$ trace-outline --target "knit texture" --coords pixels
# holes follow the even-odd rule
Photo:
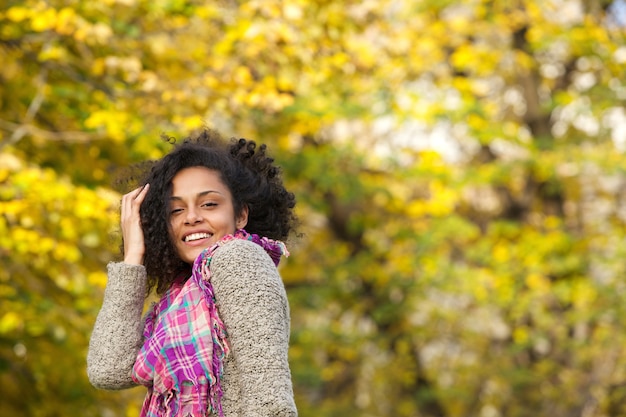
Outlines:
[[[225,244],[216,251],[211,262],[212,280],[218,310],[227,330],[231,352],[224,362],[222,407],[226,417],[297,416],[287,358],[289,333],[289,309],[283,284],[272,260],[258,244],[243,240],[234,240]],[[102,307],[95,324],[88,355],[88,374],[93,386],[106,389],[121,389],[134,385],[131,376],[132,365],[143,342],[141,311],[143,304],[143,292],[137,293],[139,287],[145,291],[145,268],[119,263],[109,264],[109,280]],[[135,282],[140,281],[143,287]]]
[[[191,277],[185,281],[181,280],[173,285],[164,295],[146,319],[144,334],[146,340],[135,362],[132,375],[135,381],[148,387],[148,391],[140,417],[204,417],[208,410],[223,417],[221,380],[223,373],[223,359],[229,352],[226,330],[217,310],[211,278],[210,264],[214,253],[221,246],[234,239],[242,239],[254,242],[264,248],[277,265],[282,254],[289,255],[283,243],[248,233],[238,229],[233,235],[227,235],[199,255],[193,265]]]
[[[136,385],[130,377],[130,372],[136,359],[137,353],[143,343],[143,325],[142,314],[147,282],[146,270],[143,266],[120,263],[108,263],[107,270],[109,278],[104,293],[104,302],[95,322],[90,341],[87,358],[87,373],[92,384],[98,388],[111,390],[129,388]]]

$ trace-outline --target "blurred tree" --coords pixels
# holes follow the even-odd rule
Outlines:
[[[292,257],[281,270],[292,302],[292,367],[300,415],[437,416],[623,416],[624,374],[623,276],[626,130],[624,71],[626,52],[622,2],[548,0],[376,1],[286,1],[211,2],[169,0],[9,1],[0,6],[0,205],[0,385],[3,394],[0,415],[137,415],[142,390],[107,395],[88,387],[83,368],[88,334],[99,305],[105,263],[115,257],[118,194],[109,189],[121,166],[160,155],[168,147],[159,134],[178,136],[202,124],[270,143],[290,185],[297,192],[304,237],[293,241]]]

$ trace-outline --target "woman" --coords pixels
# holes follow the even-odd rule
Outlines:
[[[289,309],[284,288],[276,267],[281,255],[287,253],[280,239],[286,239],[294,222],[295,197],[283,187],[279,170],[265,152],[265,145],[257,148],[254,142],[241,139],[227,147],[214,132],[203,131],[199,136],[186,140],[153,166],[143,185],[122,197],[121,213],[124,262],[108,264],[108,280],[103,303],[92,332],[87,360],[88,375],[93,386],[104,389],[121,389],[141,384],[149,387],[141,413],[141,417],[184,416],[297,416],[288,361]],[[161,297],[141,319],[145,297],[153,288]]]

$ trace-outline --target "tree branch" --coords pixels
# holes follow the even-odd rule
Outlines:
[[[4,141],[0,142],[0,150],[7,146],[18,142],[22,137],[29,135],[36,136],[46,140],[56,141],[79,142],[87,142],[104,138],[104,134],[78,131],[50,131],[39,128],[29,123],[19,124],[0,119],[0,129],[7,131],[12,133],[10,138]]]

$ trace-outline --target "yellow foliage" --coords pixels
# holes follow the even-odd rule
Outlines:
[[[531,69],[535,68],[537,64],[530,55],[525,52],[521,51],[514,51],[512,54],[518,72],[522,73]],[[540,34],[536,36],[541,36]]]
[[[327,366],[322,369],[320,375],[323,380],[328,381],[333,380],[336,376],[336,371],[330,367]]]
[[[208,20],[215,17],[219,16],[220,11],[218,6],[213,4],[208,4],[204,4],[198,5],[195,10],[195,15],[200,18],[204,20]]]
[[[27,208],[26,202],[22,200],[10,200],[6,201],[0,201],[1,212],[10,219],[14,221],[18,214],[25,210]]]
[[[0,283],[0,299],[4,298],[5,299],[13,299],[17,296],[17,292],[16,288],[10,285],[5,285],[4,283]]]
[[[193,116],[189,116],[182,118],[182,125],[185,131],[191,131],[195,129],[199,128],[205,125],[205,121],[202,116],[198,115],[191,115]]]
[[[456,14],[447,20],[448,29],[455,33],[467,33],[474,28],[475,21],[471,21],[467,15],[460,14]]]
[[[0,334],[9,334],[15,331],[23,325],[23,321],[20,316],[17,312],[9,311],[4,314],[0,319]]]
[[[551,229],[557,229],[562,226],[563,222],[561,218],[551,215],[549,215],[544,217],[544,224],[546,228]]]
[[[87,44],[98,45],[103,45],[107,43],[113,36],[113,32],[111,28],[106,24],[102,22],[98,22],[94,24],[86,27],[87,31],[85,40]]]
[[[448,172],[450,168],[444,161],[440,153],[432,150],[419,151],[419,165],[428,171],[437,174],[444,174]]]
[[[65,7],[60,10],[57,15],[56,24],[55,30],[60,34],[65,35],[71,35],[76,27],[75,22],[77,15],[73,8]]]
[[[524,9],[528,17],[519,19],[520,23],[524,22],[524,23],[528,22],[545,23],[544,12],[541,7],[546,3],[535,2],[531,1],[527,1],[523,3],[525,7]]]
[[[37,250],[43,253],[47,253],[53,250],[56,244],[55,240],[49,237],[43,237],[38,240],[37,245]]]
[[[426,275],[431,276],[436,276],[438,271],[439,271],[439,265],[437,259],[434,257],[431,257],[424,259],[421,265],[421,267]]]
[[[76,229],[76,224],[74,218],[62,218],[59,222],[59,236],[69,240],[74,240],[78,238],[78,233]]]
[[[134,403],[130,402],[127,406],[125,412],[125,416],[128,417],[135,417],[141,413],[141,410],[138,404],[140,403]]]
[[[6,17],[10,20],[14,22],[20,22],[31,17],[34,11],[25,7],[15,6],[10,8],[6,12]]]
[[[39,234],[35,231],[27,229],[20,227],[12,227],[10,235],[10,241],[12,241],[15,246],[14,250],[15,249],[18,254],[26,254],[30,252],[34,249],[37,242],[39,238]]]
[[[415,200],[407,203],[406,207],[406,211],[407,215],[411,218],[418,218],[427,215],[428,211],[428,205],[426,202],[419,200]]]
[[[490,271],[486,269],[482,269],[475,272],[475,279],[467,281],[467,291],[472,294],[478,302],[487,302],[492,295],[493,297],[493,291],[495,280]]]
[[[41,51],[37,58],[41,61],[55,60],[60,61],[66,60],[68,55],[66,49],[58,45],[52,45]]]
[[[531,273],[526,276],[526,283],[530,290],[535,291],[541,294],[548,294],[551,288],[550,281],[544,276],[540,274],[536,273]]]
[[[429,205],[429,213],[435,216],[442,217],[451,214],[454,210],[458,200],[456,192],[450,188],[446,187],[441,181],[432,181],[430,184],[430,191],[431,195]]]
[[[235,70],[233,74],[233,78],[234,82],[240,85],[248,85],[250,84],[252,80],[252,76],[248,67],[242,66],[238,66]]]
[[[529,332],[527,328],[522,326],[515,328],[513,332],[513,339],[516,344],[521,345],[525,345],[528,343],[529,339]]]
[[[476,54],[474,50],[470,44],[459,46],[451,56],[452,65],[461,69],[473,67],[476,62]]]
[[[516,299],[516,291],[514,287],[514,280],[508,275],[502,272],[498,272],[493,285],[496,295],[496,299],[499,304],[507,305],[507,304]]]
[[[510,255],[509,248],[504,244],[500,244],[496,243],[492,250],[492,254],[493,260],[497,263],[504,264],[510,261]]]
[[[67,261],[71,263],[76,262],[80,260],[82,256],[80,251],[75,247],[65,243],[59,242],[56,246],[53,252],[53,256],[55,260],[60,261]]]
[[[485,130],[489,127],[489,121],[488,121],[484,118],[474,113],[468,115],[467,120],[469,127],[478,132]]]
[[[596,301],[599,295],[597,290],[593,284],[586,279],[578,279],[573,286],[572,301],[576,307],[582,310],[591,308],[592,304]]]
[[[85,247],[90,248],[96,248],[100,246],[101,246],[101,240],[99,234],[94,231],[95,232],[92,232],[84,233],[81,238],[80,241]]]
[[[31,21],[31,26],[33,30],[37,32],[41,32],[49,30],[54,28],[57,24],[57,16],[56,9],[48,8],[43,11],[39,11],[32,16]]]
[[[380,62],[381,57],[372,46],[372,42],[365,39],[353,38],[347,39],[347,46],[351,53],[356,59],[356,64],[364,68],[369,68]],[[338,65],[339,66],[345,69],[345,64],[351,61],[345,61]]]
[[[8,177],[10,172],[8,169],[1,167],[0,168],[0,183],[4,182]]]
[[[104,129],[109,137],[115,141],[120,142],[124,141],[133,130],[135,130],[133,124],[130,119],[130,115],[126,112],[114,110],[96,110],[84,121],[85,127],[93,129]]]
[[[88,284],[96,286],[100,288],[104,288],[106,284],[107,280],[107,276],[105,272],[103,271],[93,271],[88,274],[87,278]]]

